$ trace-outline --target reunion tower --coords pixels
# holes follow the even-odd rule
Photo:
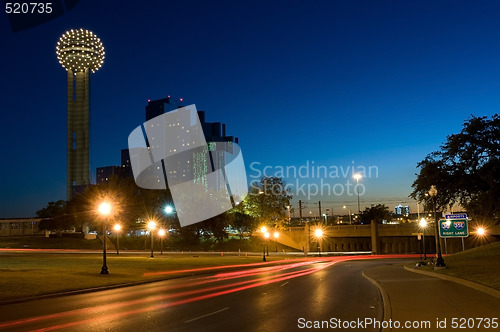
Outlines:
[[[105,56],[104,48],[101,41],[93,32],[83,29],[74,29],[64,32],[57,43],[56,50],[57,57],[60,63],[67,71],[67,201],[72,198],[74,190],[80,188],[88,186],[90,182],[89,153],[89,89],[90,71],[95,72],[102,66]]]

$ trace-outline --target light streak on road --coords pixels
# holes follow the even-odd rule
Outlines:
[[[414,255],[389,255],[385,256],[342,256],[318,258],[313,259],[283,260],[277,266],[275,261],[273,266],[265,266],[261,263],[242,265],[246,267],[253,266],[264,266],[259,268],[219,273],[212,276],[206,276],[187,281],[179,285],[159,287],[158,293],[170,291],[172,293],[144,297],[139,299],[129,300],[116,299],[117,302],[87,307],[83,308],[0,323],[0,329],[29,327],[30,324],[47,325],[34,331],[50,331],[77,326],[84,324],[97,324],[102,321],[108,321],[117,319],[121,317],[145,313],[204,300],[270,284],[287,282],[291,279],[309,275],[329,267],[336,263],[353,260],[361,260],[383,258],[403,258],[414,257]],[[145,290],[127,293],[127,288],[123,288],[124,294],[128,296],[134,293],[141,295]],[[73,321],[57,324],[57,320],[70,317]],[[220,268],[229,268],[233,269],[240,266],[229,265]],[[192,289],[198,286],[203,286],[199,289]],[[130,310],[125,309],[130,307],[137,307]],[[88,316],[92,318],[80,319]],[[175,274],[179,271],[170,271]],[[192,269],[198,271],[201,269]]]

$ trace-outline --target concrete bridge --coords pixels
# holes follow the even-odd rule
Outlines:
[[[422,249],[422,243],[424,239],[422,228],[416,223],[392,224],[378,224],[374,222],[370,225],[354,225],[322,226],[323,238],[319,240],[314,237],[315,226],[307,224],[302,227],[292,227],[280,232],[278,242],[290,247],[308,252],[317,251],[318,247],[323,251],[343,252],[350,251],[370,251],[374,254],[420,253]],[[467,249],[471,248],[500,240],[500,226],[493,226],[488,229],[487,235],[483,236],[476,235],[471,227],[468,238],[464,238],[463,246]],[[443,253],[454,253],[462,250],[462,238],[455,238],[451,239],[441,239]],[[425,230],[425,242],[426,252],[435,253],[435,231],[434,224],[429,224]]]

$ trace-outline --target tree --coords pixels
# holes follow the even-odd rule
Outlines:
[[[287,218],[287,208],[290,204],[292,197],[288,192],[285,181],[283,179],[276,177],[262,177],[260,182],[253,182],[250,188],[248,195],[244,201],[246,213],[257,220],[258,222],[273,225],[279,227],[283,227],[284,223]]]
[[[229,211],[223,213],[208,219],[201,222],[200,226],[204,233],[206,238],[212,237],[215,239],[214,243],[223,243],[224,239],[228,238],[228,234],[226,230],[231,223],[233,216]]]
[[[388,207],[383,204],[378,204],[378,205],[370,207],[365,209],[360,216],[361,223],[366,224],[372,223],[370,221],[374,221],[378,223],[382,223],[383,220],[388,221],[392,220],[392,215]]]
[[[67,207],[67,202],[63,200],[60,200],[55,202],[49,202],[47,206],[36,212],[37,216],[45,219],[40,222],[39,228],[42,230],[60,230],[65,228],[64,217]]]
[[[47,206],[36,212],[37,216],[40,218],[54,218],[58,216],[65,214],[66,202],[67,201],[61,200],[54,202],[49,202]]]
[[[254,218],[251,216],[247,214],[237,211],[235,211],[233,216],[232,225],[235,230],[237,230],[239,235],[240,239],[243,239],[245,233],[249,233],[250,232],[257,227],[257,225]]]
[[[498,215],[500,211],[500,116],[496,114],[490,118],[473,116],[464,122],[463,128],[460,133],[447,136],[446,142],[441,146],[439,151],[433,152],[417,165],[421,170],[412,186],[414,189],[410,196],[420,201],[424,201],[429,209],[431,202],[425,196],[432,184],[436,186],[438,193],[436,200],[437,208],[441,210],[459,203],[476,220],[486,221],[494,219],[498,222]]]

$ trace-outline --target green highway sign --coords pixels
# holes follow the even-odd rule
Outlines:
[[[446,219],[444,220],[439,220],[439,233],[440,237],[444,238],[465,237],[469,236],[468,230],[467,219]]]

